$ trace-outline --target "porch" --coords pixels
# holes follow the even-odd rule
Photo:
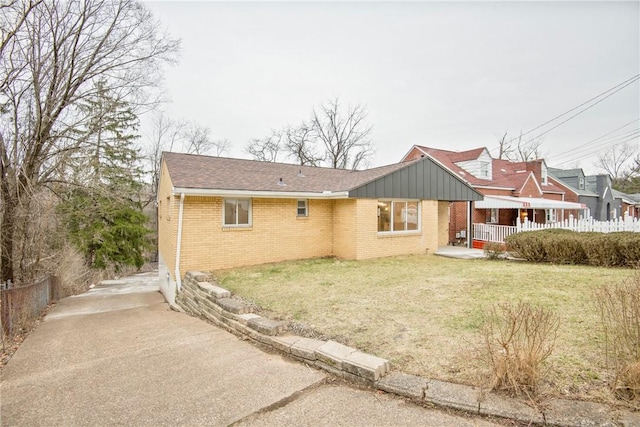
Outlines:
[[[523,222],[518,222],[517,226],[509,226],[490,224],[485,224],[473,223],[473,248],[482,248],[486,242],[492,242],[503,243],[506,237],[514,233],[556,228],[570,230],[580,232],[600,232],[604,233],[619,232],[640,232],[640,219],[631,216],[627,216],[609,221],[597,221],[592,218],[584,219],[575,218],[571,214],[567,220],[541,224],[526,220]]]

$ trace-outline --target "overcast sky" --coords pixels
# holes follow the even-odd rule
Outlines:
[[[251,138],[266,136],[270,130],[308,119],[314,106],[336,96],[345,104],[361,104],[367,107],[376,154],[372,162],[375,166],[398,162],[414,143],[449,150],[463,150],[484,146],[492,150],[505,130],[512,136],[526,132],[639,74],[640,70],[640,1],[628,2],[288,2],[151,2],[145,3],[173,37],[182,39],[182,52],[179,64],[166,71],[165,87],[171,102],[164,107],[170,117],[190,119],[211,128],[215,139],[229,138],[233,145],[227,156],[249,158],[243,149]],[[594,156],[627,139],[639,148],[640,86],[637,81],[545,135],[542,149],[549,166],[582,166],[589,173],[594,171]],[[576,113],[579,109],[527,135],[532,138]],[[585,144],[616,129],[621,128],[605,138]]]

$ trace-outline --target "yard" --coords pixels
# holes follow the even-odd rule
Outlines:
[[[541,265],[518,262],[452,259],[435,256],[403,256],[376,260],[354,261],[320,259],[272,264],[255,267],[218,271],[214,274],[221,285],[239,295],[258,304],[270,317],[290,320],[310,336],[324,336],[390,360],[394,367],[408,373],[449,381],[480,385],[488,370],[478,357],[481,341],[478,329],[483,311],[496,303],[523,300],[555,310],[561,319],[556,347],[544,378],[543,393],[595,400],[608,401],[610,397],[606,384],[607,376],[597,313],[592,305],[593,291],[601,285],[621,281],[632,274],[631,270],[573,266]]]

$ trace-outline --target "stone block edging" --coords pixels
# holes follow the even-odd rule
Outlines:
[[[218,286],[210,274],[194,271],[188,271],[182,283],[182,288],[176,299],[176,308],[180,311],[203,318],[215,325],[237,336],[265,345],[290,357],[357,384],[367,386],[422,402],[476,414],[510,419],[533,425],[568,427],[613,426],[640,427],[640,415],[631,411],[615,410],[604,404],[562,399],[549,399],[540,407],[534,407],[521,400],[489,392],[480,388],[430,379],[391,370],[389,361],[330,340],[326,341],[297,336],[286,331],[286,323],[266,318],[253,313],[251,307],[240,300],[232,298],[231,292]]]

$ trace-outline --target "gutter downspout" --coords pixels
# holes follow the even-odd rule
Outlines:
[[[177,291],[181,290],[180,260],[181,254],[182,227],[183,221],[183,210],[185,194],[181,192],[180,199],[179,211],[178,222],[178,230],[176,247],[176,251],[175,270],[174,272],[176,280],[177,287]]]

